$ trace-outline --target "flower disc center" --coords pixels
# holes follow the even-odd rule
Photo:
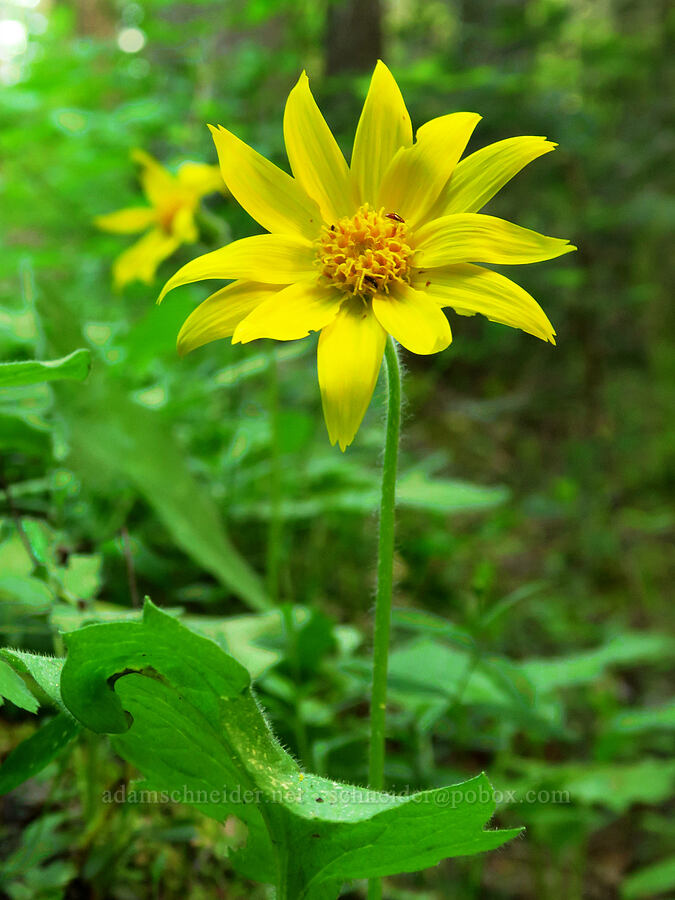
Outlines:
[[[323,227],[319,240],[317,258],[321,274],[335,286],[348,293],[369,297],[379,293],[388,293],[395,282],[409,282],[409,272],[413,252],[408,243],[408,231],[405,222],[395,213],[385,213],[384,209],[377,212],[366,203],[352,216],[342,218],[335,224]]]
[[[161,229],[167,234],[172,234],[174,221],[183,204],[175,199],[171,199],[160,206],[157,211],[158,222]]]

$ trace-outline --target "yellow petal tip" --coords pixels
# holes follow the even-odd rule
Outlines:
[[[242,339],[241,334],[241,330],[238,325],[234,331],[231,338],[231,345],[242,343],[246,343],[246,340]]]
[[[340,451],[344,453],[354,440],[354,435],[349,439],[345,439],[335,434],[331,434],[329,431],[328,435],[331,446],[335,446],[338,445]]]

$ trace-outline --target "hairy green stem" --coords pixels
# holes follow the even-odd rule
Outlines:
[[[384,786],[387,680],[393,582],[395,511],[395,496],[401,412],[401,383],[400,366],[394,341],[390,336],[386,343],[385,358],[387,373],[388,397],[385,446],[380,506],[376,603],[373,645],[373,674],[371,704],[371,722],[369,772],[370,788],[380,791]],[[371,879],[369,883],[368,900],[379,900],[382,896],[381,879]]]

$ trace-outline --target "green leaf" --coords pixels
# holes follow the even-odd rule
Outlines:
[[[68,713],[60,713],[13,749],[6,758],[0,767],[0,795],[6,794],[44,769],[79,733],[80,727]]]
[[[608,809],[617,815],[625,814],[633,805],[642,804],[657,805],[669,799],[675,788],[675,759],[644,758],[636,762],[596,763],[574,763],[555,765],[529,759],[510,759],[509,769],[520,772],[525,778],[524,789],[547,789],[568,794],[571,802],[578,806],[590,806]]]
[[[625,878],[621,890],[622,900],[640,900],[640,898],[650,898],[658,895],[671,896],[675,895],[675,855],[632,873]]]
[[[63,636],[69,653],[61,676],[61,690],[64,703],[89,729],[99,733],[125,733],[130,725],[116,692],[111,690],[107,678],[135,669],[139,673],[150,666],[169,681],[180,682],[182,674],[191,673],[190,681],[181,687],[184,698],[203,713],[208,721],[215,722],[220,718],[220,698],[237,697],[250,685],[250,677],[246,669],[227,654],[214,642],[198,635],[183,626],[177,619],[163,612],[148,601],[141,621],[112,623],[87,626]],[[103,653],[102,641],[110,642]]]
[[[43,813],[21,831],[19,847],[3,862],[2,871],[3,880],[2,887],[13,900],[55,900],[62,897],[65,885],[78,874],[73,863],[55,857],[71,850],[78,836],[73,829],[69,831],[63,827],[66,822],[67,813]]]
[[[5,662],[0,659],[0,698],[4,698],[9,700],[18,707],[33,713],[37,712],[39,704],[36,699],[26,686],[22,678]]]
[[[307,355],[310,349],[309,342],[298,341],[276,349],[274,357],[267,351],[255,354],[249,354],[243,359],[218,370],[213,376],[210,383],[205,386],[207,390],[238,384],[265,373],[269,368],[274,359],[278,363],[295,359]]]
[[[61,566],[58,570],[64,590],[71,595],[81,599],[90,599],[96,596],[101,586],[101,568],[102,560],[100,555],[70,554],[66,568]]]
[[[48,426],[37,415],[31,416],[20,409],[8,409],[6,404],[0,407],[0,445],[4,448],[10,448],[15,451],[19,451],[35,457],[48,457],[51,452],[51,445]],[[6,503],[4,495],[2,501]]]
[[[63,708],[60,687],[60,678],[64,663],[64,659],[11,649],[1,649],[0,654],[11,665],[15,672],[30,676],[37,685],[54,705]]]
[[[546,693],[562,688],[578,686],[590,683],[598,679],[605,670],[613,666],[627,665],[669,658],[675,647],[675,642],[666,634],[635,632],[624,632],[615,636],[598,648],[564,657],[545,659],[531,659],[522,664],[523,673],[539,691]]]
[[[281,660],[281,652],[260,644],[265,641],[274,640],[278,643],[283,635],[283,623],[280,610],[271,610],[267,612],[226,618],[188,615],[181,617],[183,622],[191,628],[215,641],[245,666],[254,679]],[[94,602],[89,608],[82,610],[71,604],[59,603],[53,606],[50,618],[51,624],[60,630],[71,631],[84,625],[124,620],[135,621],[141,617],[141,612],[102,602]],[[296,615],[307,618],[306,610],[296,610]]]
[[[0,388],[23,386],[44,382],[60,380],[68,380],[81,381],[85,379],[90,371],[91,363],[90,351],[85,349],[79,349],[59,359],[44,361],[34,360],[0,363]]]
[[[488,487],[453,479],[434,478],[414,470],[400,478],[397,484],[397,505],[441,514],[452,512],[478,511],[491,509],[505,502],[509,495],[508,489],[501,486]]]
[[[390,656],[389,672],[392,698],[398,698],[401,703],[421,710],[432,700],[445,700],[446,708],[456,703],[469,707],[479,707],[505,718],[513,725],[526,722],[529,726],[544,726],[547,730],[557,727],[556,710],[549,705],[541,703],[535,704],[531,685],[519,666],[504,658],[483,656],[470,646],[466,649],[421,636],[397,648]],[[359,668],[360,660],[350,663],[352,668]],[[463,638],[459,632],[455,640]],[[448,624],[448,637],[452,633]]]
[[[418,510],[441,515],[452,513],[487,511],[503,503],[508,497],[508,490],[502,486],[487,487],[457,480],[433,478],[422,473],[413,471],[399,477],[396,492],[396,507]],[[378,508],[380,493],[379,485],[372,478],[362,486],[347,485],[337,490],[313,490],[312,497],[282,502],[281,516],[288,520],[314,518],[329,512],[340,512],[364,515],[370,514]],[[268,501],[252,501],[238,504],[230,510],[232,515],[243,519],[254,518],[268,519],[272,511]]]
[[[222,821],[228,815],[236,815],[250,827],[247,849],[233,860],[249,872],[257,857],[257,880],[276,880],[280,895],[298,900],[333,900],[343,880],[416,871],[452,856],[472,854],[495,848],[520,831],[486,831],[482,828],[494,812],[493,790],[484,774],[460,785],[399,797],[348,786],[304,772],[275,739],[253,695],[247,671],[212,641],[194,633],[147,601],[142,621],[90,625],[65,636],[68,654],[61,681],[64,703],[77,719],[94,731],[115,734],[115,750],[144,773],[153,789],[164,791]],[[279,867],[276,874],[262,869],[272,841]]]
[[[209,493],[192,476],[186,467],[183,453],[157,413],[139,407],[110,385],[96,381],[86,398],[76,398],[73,407],[67,402],[61,407],[68,415],[73,467],[85,470],[88,483],[110,491],[111,480],[116,478],[132,484],[151,506],[178,546],[199,564],[244,600],[252,609],[269,608],[269,600],[259,578],[233,546],[225,530],[219,510]]]
[[[283,655],[281,649],[285,634],[285,625],[281,610],[276,609],[261,613],[229,617],[196,615],[180,615],[181,621],[191,629],[213,640],[245,667],[254,680],[280,661]],[[53,627],[65,631],[72,631],[86,624],[91,624],[124,620],[134,621],[140,618],[142,612],[106,602],[95,601],[84,610],[68,603],[57,603],[52,606],[50,620]],[[299,647],[305,665],[316,656],[317,644],[311,626],[306,634],[306,627],[314,624],[316,613],[301,607],[293,607],[292,612],[298,629]],[[348,626],[335,626],[331,624],[331,644],[336,641],[341,649],[348,652],[358,644],[360,639],[358,631]]]
[[[561,781],[569,791],[575,802],[607,807],[618,815],[622,814],[633,805],[638,803],[654,805],[664,802],[670,798],[675,788],[675,761],[647,758],[634,763],[570,767],[566,778],[564,767],[561,773]]]
[[[675,701],[658,707],[650,707],[642,709],[626,709],[616,714],[607,727],[607,732],[626,735],[635,735],[662,730],[675,730]]]
[[[7,574],[0,577],[0,603],[13,603],[21,606],[32,612],[44,612],[52,605],[52,592],[49,586],[43,581],[30,575],[23,575]]]
[[[281,610],[272,610],[263,613],[233,617],[184,616],[183,620],[187,626],[215,641],[244,665],[253,678],[257,678],[281,659],[281,652],[265,646],[265,642],[274,641],[278,644],[283,635],[284,625]],[[295,614],[302,622],[308,617],[305,610],[295,610]]]

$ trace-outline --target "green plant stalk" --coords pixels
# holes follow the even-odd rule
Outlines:
[[[401,413],[401,378],[399,360],[393,339],[388,337],[385,352],[388,391],[386,431],[380,506],[376,602],[373,644],[373,674],[370,719],[371,723],[369,767],[369,785],[374,790],[382,790],[384,786],[387,682],[393,584],[395,514],[395,497]],[[381,879],[371,879],[369,883],[368,900],[379,900],[382,895]]]

